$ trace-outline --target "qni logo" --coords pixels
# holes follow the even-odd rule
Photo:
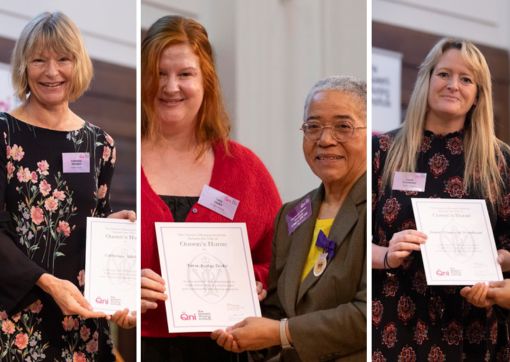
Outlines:
[[[109,304],[108,299],[109,298],[102,298],[98,296],[97,298],[96,296],[95,302],[99,304]]]
[[[188,314],[184,312],[182,312],[180,316],[180,319],[183,320],[195,320],[197,319],[196,314]]]

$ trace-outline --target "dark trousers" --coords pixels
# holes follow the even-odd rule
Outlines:
[[[207,337],[178,337],[176,338],[142,338],[141,345],[141,360],[147,362],[155,362],[159,361],[170,362],[248,362],[246,353],[239,354],[226,351],[217,345],[216,342]]]

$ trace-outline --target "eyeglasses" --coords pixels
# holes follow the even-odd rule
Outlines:
[[[300,128],[303,132],[305,137],[309,140],[315,142],[319,140],[322,134],[324,129],[329,128],[331,129],[331,134],[336,141],[341,143],[349,140],[354,134],[355,130],[360,129],[366,129],[366,126],[360,127],[355,127],[350,123],[346,121],[340,121],[334,122],[329,125],[322,125],[321,123],[313,121],[309,121],[303,123],[302,127]]]

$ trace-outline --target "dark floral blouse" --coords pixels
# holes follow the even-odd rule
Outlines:
[[[83,291],[84,277],[86,216],[103,217],[110,213],[109,190],[116,156],[112,138],[99,128],[88,123],[76,131],[64,132],[31,126],[5,113],[0,113],[0,208],[6,216],[0,234],[0,361],[114,361],[107,321],[95,319],[82,320],[79,316],[64,316],[52,298],[34,285],[41,273],[47,272],[72,282]],[[71,173],[63,167],[63,153],[88,153],[85,163],[89,168],[89,172]],[[8,230],[12,231],[10,239]]]
[[[373,269],[372,334],[372,361],[484,361],[489,360],[510,361],[510,351],[508,345],[508,329],[504,318],[497,318],[501,311],[497,308],[481,309],[470,304],[459,294],[460,286],[427,286],[420,252],[413,252],[399,268],[388,271]],[[373,138],[373,177],[372,182],[373,228],[372,232],[374,244],[386,246],[394,233],[406,229],[416,229],[411,203],[411,197],[453,198],[480,198],[473,194],[466,194],[463,189],[464,151],[462,131],[441,136],[425,131],[415,172],[427,173],[425,192],[408,192],[392,190],[390,186],[381,190],[381,178],[388,150],[397,131],[393,131]],[[507,190],[502,204],[495,213],[488,207],[498,249],[503,248],[510,249],[510,195]]]

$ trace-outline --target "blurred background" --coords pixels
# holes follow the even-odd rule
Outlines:
[[[425,2],[417,0],[372,0],[372,38],[373,52],[372,73],[373,95],[373,129],[377,131],[386,131],[397,127],[404,116],[417,74],[418,67],[434,44],[441,38],[447,36],[471,40],[480,48],[487,60],[492,74],[496,132],[498,137],[508,143],[510,142],[510,115],[509,111],[510,91],[510,64],[509,60],[510,42],[510,2],[503,0],[490,0],[481,2],[476,0],[452,0],[448,1],[430,0]]]
[[[302,121],[305,96],[314,83],[325,76],[338,74],[351,75],[366,80],[366,2],[357,0],[194,0],[141,0],[141,20],[142,32],[161,16],[174,14],[194,18],[206,27],[216,55],[216,62],[227,107],[232,120],[232,138],[253,150],[262,160],[273,176],[284,201],[290,201],[317,187],[320,182],[311,172],[304,159],[301,148],[302,134],[299,129]]]
[[[9,67],[10,57],[14,44],[22,29],[30,19],[44,11],[61,11],[70,17],[81,30],[86,46],[93,61],[95,75],[90,89],[77,101],[71,104],[71,108],[84,119],[102,128],[110,134],[116,142],[117,154],[116,170],[111,189],[112,206],[114,210],[125,209],[136,209],[136,27],[136,0],[89,0],[85,2],[73,0],[26,0],[22,1],[0,1],[0,111],[6,111],[12,108],[14,103]],[[120,353],[119,360],[135,361],[135,330],[115,330],[114,337]]]

